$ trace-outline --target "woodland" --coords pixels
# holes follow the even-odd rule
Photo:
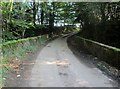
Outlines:
[[[58,35],[71,32],[76,30],[80,30],[79,31],[77,35],[86,38],[100,42],[108,45],[120,48],[120,2],[92,2],[94,3],[86,2],[33,2],[26,2],[28,1],[22,2],[16,2],[10,1],[12,2],[0,2],[0,6],[1,8],[0,12],[2,13],[2,41],[3,43],[9,41],[25,38],[37,36],[45,34],[49,34],[49,37],[53,37],[54,35]],[[79,24],[79,28],[76,27],[76,24]]]

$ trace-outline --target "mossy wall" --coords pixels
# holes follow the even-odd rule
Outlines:
[[[45,43],[47,39],[47,35],[43,35],[43,36],[34,37],[23,39],[10,41],[5,43],[1,44],[2,48],[3,58],[2,62],[3,61],[7,59],[5,58],[10,59],[11,56],[19,56],[17,57],[25,55],[26,52],[29,51],[34,51],[35,50],[37,46],[39,46],[44,43]]]
[[[80,50],[83,49],[81,50],[86,51],[97,57],[101,60],[106,62],[111,65],[119,69],[120,69],[119,62],[120,64],[120,49],[110,46],[100,43],[87,39],[83,38],[79,36],[73,36],[69,38],[68,41],[70,42],[71,40],[71,44],[76,44],[74,45],[80,49]]]
[[[5,72],[10,69],[10,66],[3,66],[6,64],[10,64],[8,63],[12,60],[16,60],[17,57],[17,59],[22,61],[23,60],[28,56],[30,52],[34,52],[40,48],[42,44],[43,46],[46,41],[47,43],[47,39],[48,41],[49,39],[47,35],[42,35],[42,36],[27,38],[25,39],[15,40],[3,43],[4,44],[0,44],[1,49],[2,47],[2,51],[1,55],[2,53],[1,59],[0,72],[0,76],[5,77],[5,75],[6,77]],[[2,83],[2,79],[0,78],[1,82],[0,80],[0,83]]]

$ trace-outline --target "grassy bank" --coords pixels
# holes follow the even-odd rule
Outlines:
[[[8,74],[7,76],[7,71],[18,67],[19,65],[20,67],[21,61],[22,61],[27,58],[27,57],[29,54],[34,52],[38,49],[40,49],[38,48],[48,40],[47,35],[43,35],[43,36],[34,37],[23,39],[10,41],[2,44],[0,46],[2,49],[2,53],[1,60],[2,58],[2,63],[0,67],[0,69],[2,72],[1,71],[1,76],[2,76],[0,80],[1,80],[1,87],[4,83],[4,80],[8,77],[10,76]]]

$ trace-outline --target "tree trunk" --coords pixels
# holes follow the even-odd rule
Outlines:
[[[49,17],[49,37],[52,37],[52,33],[54,29],[54,3],[53,1],[51,5],[53,8],[53,9],[50,10]]]
[[[44,18],[44,12],[42,6],[41,8],[41,24],[43,24]]]
[[[36,25],[35,23],[36,19],[36,7],[35,0],[33,0],[33,23],[35,27]]]

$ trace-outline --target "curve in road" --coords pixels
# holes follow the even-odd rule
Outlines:
[[[109,78],[105,75],[99,69],[92,65],[94,67],[90,67],[81,62],[80,60],[84,60],[83,57],[79,58],[76,57],[68,47],[67,45],[66,38],[61,38],[63,37],[56,39],[45,46],[39,54],[35,62],[34,67],[33,67],[30,75],[28,79],[29,79],[29,83],[28,81],[30,87],[117,87],[117,82]]]

